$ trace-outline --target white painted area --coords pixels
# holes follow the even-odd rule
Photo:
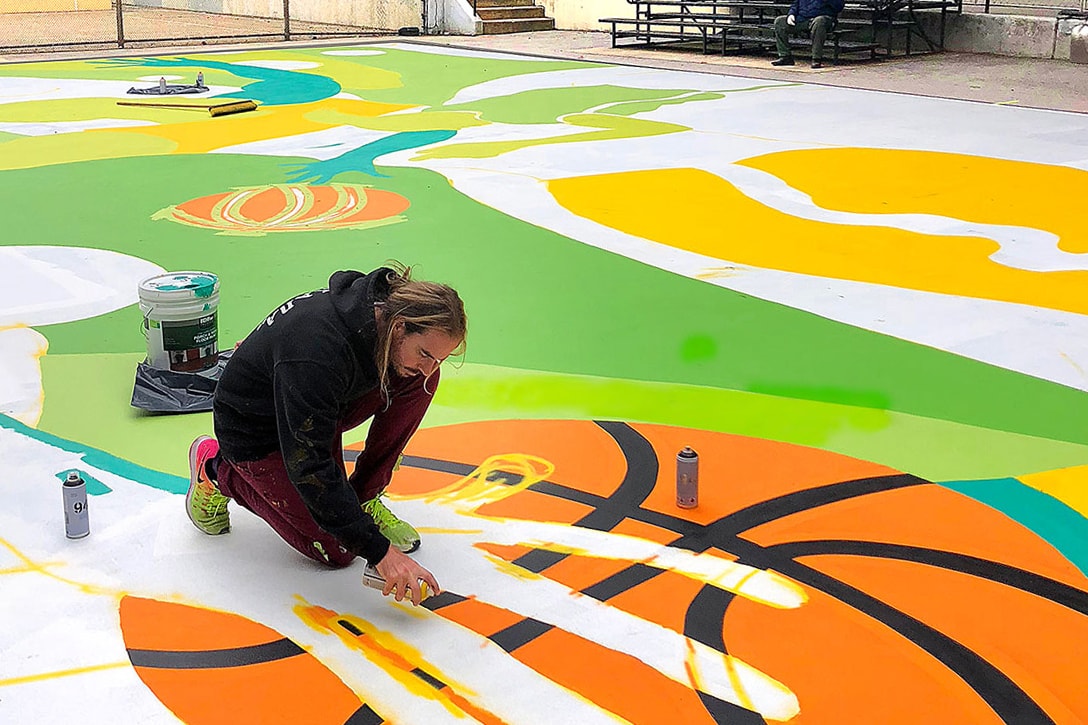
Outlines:
[[[19,325],[35,326],[62,323],[101,315],[138,302],[137,285],[142,280],[164,272],[163,268],[148,261],[115,252],[88,248],[52,246],[0,246],[0,326]]]
[[[64,79],[21,77],[6,77],[0,85],[0,104],[83,98],[111,98],[154,102],[156,98],[166,97],[130,94],[126,92],[135,85],[138,87],[140,81],[124,81],[81,79]],[[198,94],[201,99],[238,91],[239,87],[217,86],[209,86],[209,92]],[[187,95],[180,98],[191,98],[195,96]]]
[[[39,359],[48,346],[47,339],[29,326],[62,323],[101,315],[138,302],[138,282],[165,271],[160,267],[144,260],[113,252],[86,248],[38,246],[0,247],[0,412],[34,427],[40,419],[44,397]]]
[[[352,126],[339,126],[319,131],[229,146],[214,150],[210,153],[220,153],[288,157],[292,156],[324,160],[335,158],[392,134],[389,132],[364,129]]]
[[[41,334],[26,326],[0,327],[0,414],[7,415],[29,426],[36,426],[42,414],[44,397],[39,358],[46,353],[48,342]]]
[[[285,60],[237,60],[232,63],[238,65],[289,71],[309,70],[321,67],[320,63],[309,61]]]
[[[183,77],[179,75],[162,75],[158,76],[154,75],[148,75],[137,78],[137,80],[145,82],[157,82],[161,79],[165,79],[167,81],[183,80]]]
[[[4,132],[27,136],[41,136],[70,133],[99,129],[150,126],[158,125],[153,122],[133,119],[100,118],[87,120],[73,121],[59,121],[44,123],[0,123],[0,132]]]

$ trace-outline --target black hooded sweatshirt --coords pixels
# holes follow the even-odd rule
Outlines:
[[[389,296],[388,268],[380,268],[368,274],[346,270],[331,275],[328,288],[302,294],[284,303],[261,322],[231,356],[217,385],[214,404],[214,425],[222,456],[231,461],[254,461],[280,450],[289,476],[319,526],[340,541],[346,549],[375,563],[383,558],[390,544],[363,509],[346,477],[340,459],[338,424],[348,404],[380,385],[374,357],[378,336],[373,306]]]

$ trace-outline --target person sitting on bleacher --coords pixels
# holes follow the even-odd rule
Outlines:
[[[795,63],[789,44],[789,35],[812,35],[812,68],[820,68],[822,64],[822,55],[824,43],[829,32],[834,26],[838,15],[843,9],[845,0],[793,0],[787,15],[776,17],[774,27],[778,58],[770,63],[775,66],[789,66]]]

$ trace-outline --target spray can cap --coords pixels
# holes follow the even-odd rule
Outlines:
[[[80,475],[78,471],[72,470],[67,475],[67,482],[77,482],[81,480]]]
[[[697,457],[697,453],[689,446],[686,446],[677,454],[681,457],[689,458],[693,458]]]

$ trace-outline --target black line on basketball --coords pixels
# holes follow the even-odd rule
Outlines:
[[[924,564],[977,577],[1012,587],[1065,607],[1084,615],[1088,615],[1088,593],[1059,581],[1009,565],[964,554],[900,544],[847,540],[822,540],[779,544],[766,549],[780,553],[792,559],[803,556],[831,554],[841,554],[894,559]]]
[[[512,653],[517,649],[553,629],[553,625],[531,618],[527,618],[491,635],[489,639],[507,652]]]
[[[285,638],[259,645],[219,650],[181,651],[127,649],[128,655],[133,666],[139,667],[165,669],[201,669],[239,667],[269,662],[304,654],[304,650],[291,640]]]

